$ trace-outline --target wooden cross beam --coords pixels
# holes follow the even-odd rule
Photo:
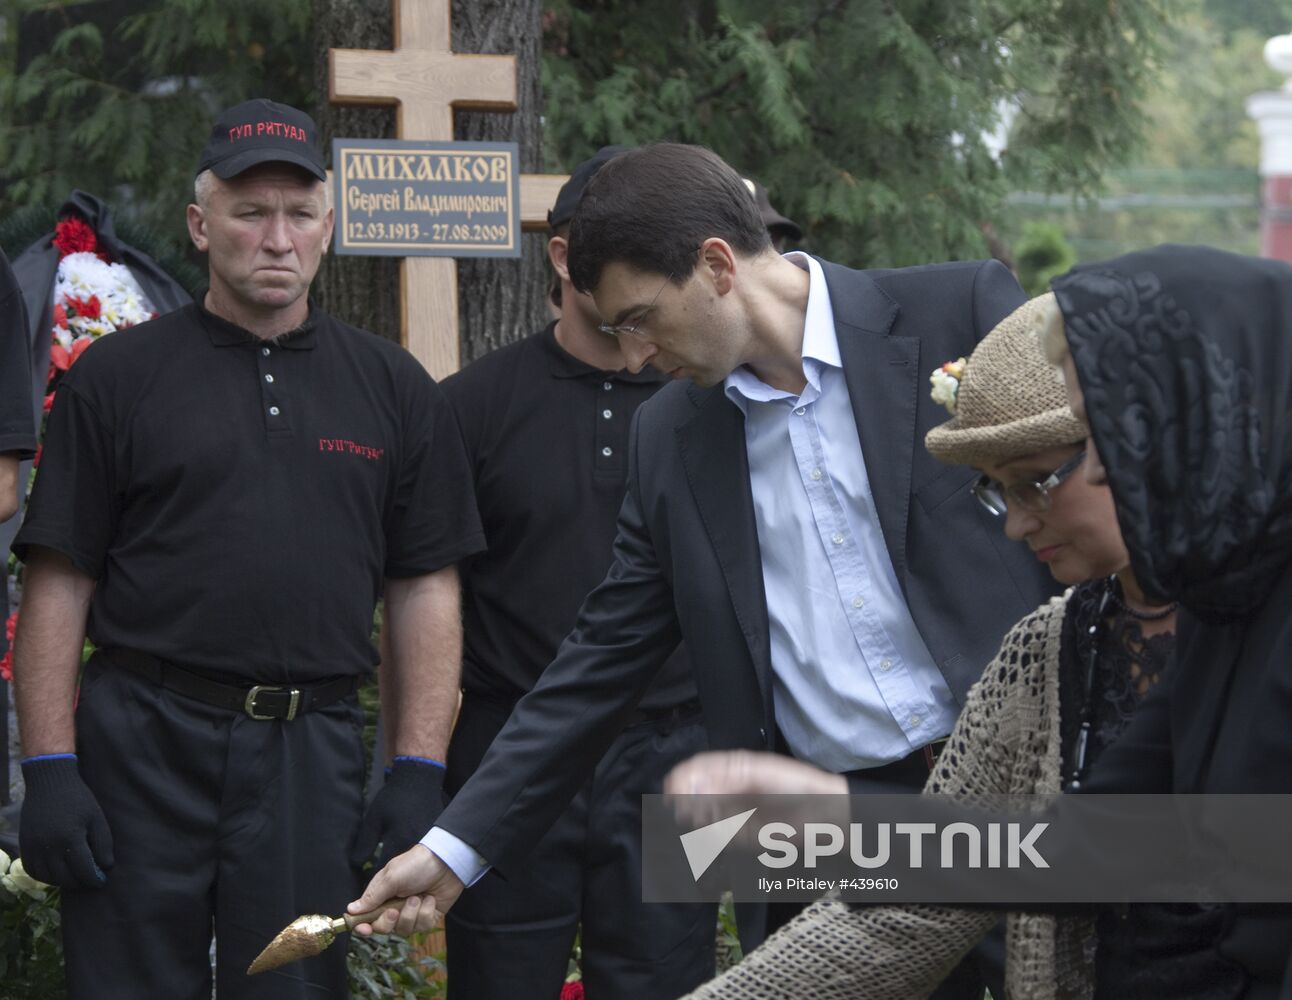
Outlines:
[[[453,141],[453,110],[516,111],[515,57],[503,55],[461,55],[451,52],[451,0],[393,0],[394,44],[392,51],[329,49],[329,100],[338,104],[396,105],[396,137],[410,140]],[[459,368],[459,348],[456,262],[450,257],[411,257],[401,260],[401,341],[438,380]],[[520,176],[521,227],[532,232],[546,227],[546,214],[566,176],[528,174]]]

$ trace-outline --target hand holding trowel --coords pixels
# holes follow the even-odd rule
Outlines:
[[[332,944],[338,934],[351,932],[359,924],[373,922],[388,909],[401,909],[405,900],[396,898],[370,911],[359,914],[348,914],[335,918],[319,914],[300,915],[277,934],[249,966],[247,974],[252,975],[273,969],[297,960],[318,955]]]
[[[317,955],[333,943],[337,934],[350,932],[362,924],[373,924],[389,909],[402,911],[398,922],[380,929],[404,935],[430,929],[454,903],[463,890],[462,882],[434,853],[419,844],[392,860],[375,875],[361,898],[349,906],[360,911],[335,918],[324,915],[306,915],[297,918],[275,937],[249,967],[248,974],[263,972],[296,960]],[[408,897],[420,897],[420,906],[408,907]],[[385,902],[375,907],[373,902],[384,898]]]

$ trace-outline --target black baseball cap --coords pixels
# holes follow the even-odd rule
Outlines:
[[[216,119],[209,139],[199,159],[197,174],[209,168],[220,179],[229,179],[258,164],[270,162],[290,163],[303,168],[321,180],[326,180],[326,171],[318,143],[317,125],[308,114],[295,108],[265,99],[253,99],[226,110]]]
[[[560,189],[554,206],[548,213],[548,223],[550,228],[554,230],[570,221],[575,213],[578,204],[587,185],[605,163],[622,153],[627,151],[629,147],[617,145],[608,145],[600,148],[593,156],[577,165],[571,173],[569,180]]]
[[[776,210],[771,204],[767,190],[760,182],[749,178],[742,178],[753,196],[765,227],[774,236],[779,233],[796,242],[802,239],[803,233],[799,225]]]

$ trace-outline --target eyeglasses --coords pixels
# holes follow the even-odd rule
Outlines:
[[[1087,453],[1082,450],[1058,468],[1042,481],[1025,482],[1007,486],[983,474],[971,488],[971,492],[986,509],[996,516],[1005,516],[1008,512],[1007,500],[1012,501],[1020,508],[1035,513],[1045,512],[1051,505],[1050,493],[1083,464]]]
[[[639,331],[646,316],[650,313],[663,290],[673,280],[674,272],[670,272],[646,308],[632,324],[611,325],[607,324],[599,324],[598,328],[602,333],[617,337],[624,335],[645,336]]]

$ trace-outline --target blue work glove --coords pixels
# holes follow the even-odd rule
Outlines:
[[[75,754],[53,754],[26,759],[21,764],[26,788],[21,814],[19,836],[21,857],[26,871],[35,879],[65,888],[84,889],[102,888],[106,881],[106,871],[114,865],[111,833],[105,817],[93,794],[81,779]]]
[[[426,758],[398,755],[387,773],[384,783],[366,812],[350,858],[352,865],[357,868],[370,858],[380,843],[381,850],[376,860],[378,867],[412,847],[429,831],[444,808],[443,794],[444,764]]]

